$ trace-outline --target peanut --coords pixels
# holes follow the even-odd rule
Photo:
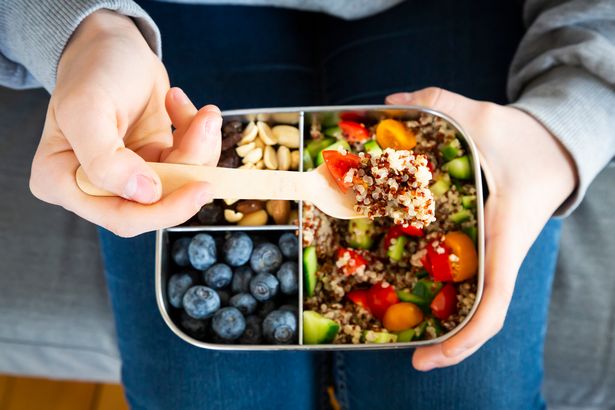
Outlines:
[[[264,165],[269,169],[273,170],[278,169],[278,161],[276,153],[273,147],[271,146],[267,146],[264,151]]]
[[[263,154],[263,150],[259,148],[255,148],[252,150],[244,157],[242,162],[245,164],[255,164],[261,159]]]
[[[291,166],[291,154],[289,148],[285,146],[281,146],[278,148],[277,155],[278,169],[281,170],[288,170]]]
[[[287,125],[279,125],[272,128],[272,133],[274,137],[280,145],[283,145],[289,148],[298,148],[300,141],[300,134],[298,128],[293,126]]]
[[[271,129],[268,124],[262,121],[258,121],[257,123],[258,131],[259,138],[267,145],[275,145],[277,142],[277,140],[273,134]]]
[[[291,159],[291,163],[290,168],[294,170],[299,170],[300,156],[299,150],[294,150],[290,153]]]

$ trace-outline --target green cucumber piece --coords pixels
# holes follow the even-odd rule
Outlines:
[[[426,277],[430,274],[425,270],[424,270],[417,272],[415,276],[419,279],[421,279]]]
[[[473,226],[468,227],[464,228],[461,230],[473,240],[475,245],[477,244],[477,236],[478,232],[477,231],[477,227]]]
[[[417,281],[412,291],[413,294],[422,298],[429,304],[430,304],[433,299],[443,286],[442,282],[438,282],[428,279],[424,278]]]
[[[404,290],[397,290],[396,293],[399,300],[403,302],[408,302],[413,303],[422,308],[424,307],[428,307],[430,302],[423,297]]]
[[[341,128],[339,126],[335,126],[335,127],[328,128],[324,130],[324,135],[328,137],[332,137],[338,139],[342,138],[343,136]]]
[[[464,209],[462,210],[450,215],[449,218],[450,221],[457,224],[460,224],[469,220],[472,218],[472,213],[469,209]]]
[[[393,240],[395,242],[390,245],[387,251],[387,255],[392,261],[396,262],[400,261],[402,257],[404,252],[405,246],[408,240],[408,238],[404,236],[401,236]]]
[[[419,339],[422,337],[427,326],[427,320],[425,320],[422,322],[414,328],[415,334],[415,339]]]
[[[384,332],[364,331],[363,334],[363,339],[365,343],[375,343],[379,344],[384,343],[392,343],[396,342],[398,337],[397,334]]]
[[[463,156],[452,160],[443,165],[443,170],[447,171],[450,175],[450,176],[458,179],[465,180],[472,178],[472,168],[470,160],[468,156]]]
[[[461,200],[462,204],[463,207],[467,209],[474,209],[476,206],[476,196],[474,195],[471,195],[467,196],[462,196]]]
[[[303,340],[304,344],[324,344],[331,343],[335,338],[340,328],[339,324],[332,320],[325,317],[314,311],[303,311]]]
[[[456,147],[454,143],[450,143],[445,145],[440,148],[440,152],[441,152],[445,161],[449,161],[454,159],[458,157],[461,151],[458,147]]]
[[[313,296],[316,284],[316,273],[318,269],[318,262],[317,257],[316,250],[315,246],[309,246],[304,249],[303,258],[304,273],[305,285],[305,290],[308,297]]]
[[[319,115],[320,123],[321,123],[323,128],[325,129],[330,128],[336,126],[339,122],[340,121],[339,114],[338,112],[324,112],[317,114]]]
[[[347,240],[350,246],[354,248],[365,249],[370,249],[374,242],[374,236],[375,230],[373,221],[367,218],[361,218],[359,219],[354,219],[349,222],[348,231],[348,236]]]
[[[438,179],[435,183],[430,186],[430,189],[432,193],[436,199],[444,195],[450,188],[451,184],[450,177],[448,177],[448,174],[445,174],[445,177]]]
[[[371,155],[378,156],[382,154],[382,149],[379,145],[376,140],[370,140],[364,144],[364,147],[367,153]]]
[[[310,170],[314,168],[312,157],[306,149],[303,153],[303,170],[306,171]]]
[[[413,339],[415,334],[415,330],[412,328],[401,332],[397,333],[397,342],[409,342]]]
[[[348,142],[344,140],[338,140],[338,141],[324,148],[319,152],[318,153],[316,157],[316,166],[320,166],[324,161],[323,154],[322,156],[322,151],[327,150],[336,150],[340,147],[344,148],[345,150],[350,151],[350,147]]]
[[[305,147],[312,159],[316,158],[317,155],[325,148],[335,142],[335,139],[327,137],[328,138],[317,139],[311,140]]]

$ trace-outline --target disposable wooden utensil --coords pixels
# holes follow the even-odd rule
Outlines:
[[[160,177],[162,184],[162,195],[164,196],[176,190],[188,182],[197,181],[205,181],[210,184],[213,197],[218,199],[233,198],[267,200],[271,199],[282,200],[303,200],[311,202],[323,212],[330,216],[340,219],[352,219],[365,217],[353,211],[355,200],[351,190],[346,193],[342,193],[324,164],[312,171],[306,172],[283,171],[248,169],[238,169],[166,163],[151,163],[147,163]],[[76,181],[82,191],[92,196],[115,196],[115,194],[98,188],[91,183],[80,166],[76,174]]]

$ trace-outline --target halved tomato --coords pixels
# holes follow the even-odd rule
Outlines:
[[[357,155],[349,153],[343,154],[336,150],[326,150],[322,152],[323,158],[329,172],[330,172],[341,191],[345,193],[352,185],[352,183],[344,183],[344,177],[351,168],[359,168],[360,164],[360,157]]]
[[[416,146],[416,137],[412,131],[399,121],[391,119],[381,120],[376,129],[376,136],[378,144],[383,148],[390,148],[398,150],[410,150]]]
[[[340,121],[339,126],[343,133],[346,137],[349,142],[361,142],[366,140],[370,138],[369,132],[366,127],[362,124],[357,122],[351,121]]]

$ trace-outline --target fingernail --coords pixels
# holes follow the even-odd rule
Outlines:
[[[197,193],[196,203],[197,207],[200,207],[212,201],[212,196],[208,189],[204,191],[201,191],[198,195]]]
[[[398,104],[408,104],[412,102],[414,97],[414,93],[399,93],[389,96],[387,99],[388,102]]]
[[[189,100],[186,94],[179,88],[174,88],[172,91],[172,98],[176,103],[184,105],[185,104],[189,102]]]
[[[131,177],[125,187],[124,192],[124,198],[143,203],[150,203],[155,201],[157,193],[156,184],[151,178],[141,174],[136,174]]]
[[[220,133],[222,125],[222,118],[218,116],[214,117],[206,120],[205,125],[206,136],[215,135],[217,134],[215,133]]]

